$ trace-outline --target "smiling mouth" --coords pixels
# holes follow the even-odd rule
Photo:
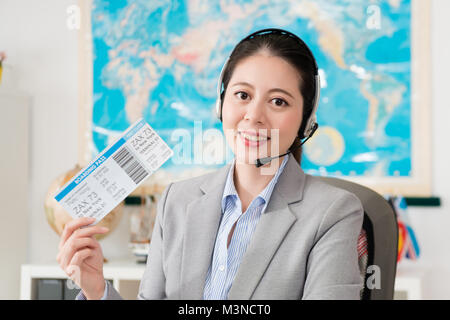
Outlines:
[[[246,146],[249,147],[258,147],[270,140],[270,137],[260,134],[253,132],[238,131],[238,135]]]
[[[239,135],[246,139],[250,141],[265,141],[270,140],[270,137],[269,137],[262,135],[255,134],[251,134],[244,132],[238,132]]]

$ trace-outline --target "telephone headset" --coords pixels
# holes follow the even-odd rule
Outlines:
[[[309,47],[297,36],[289,31],[273,28],[268,29],[263,29],[255,32],[242,39],[235,48],[244,42],[256,36],[266,34],[274,34],[287,35],[295,39],[301,46],[306,48],[308,53],[314,64],[315,94],[313,100],[313,107],[310,115],[308,116],[305,128],[303,132],[299,128],[298,136],[300,139],[304,139],[300,144],[292,148],[286,153],[277,156],[260,158],[255,161],[256,168],[262,166],[268,163],[272,160],[283,156],[292,152],[292,149],[298,148],[306,142],[314,133],[318,129],[318,124],[316,120],[316,114],[319,102],[320,92],[320,81],[317,63]],[[223,83],[224,71],[226,70],[230,57],[228,57],[223,67],[218,81],[217,90],[216,114],[218,119],[222,122],[222,107],[224,92]]]

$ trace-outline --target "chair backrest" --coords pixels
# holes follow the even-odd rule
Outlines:
[[[318,177],[324,182],[348,191],[356,195],[361,201],[364,211],[363,229],[361,234],[365,234],[367,238],[367,265],[365,270],[364,289],[362,295],[362,299],[379,300],[393,300],[398,251],[398,231],[397,218],[395,213],[389,202],[376,192],[366,187],[353,182],[341,179],[329,177]],[[375,284],[380,284],[373,286],[371,280],[378,275],[380,277]]]

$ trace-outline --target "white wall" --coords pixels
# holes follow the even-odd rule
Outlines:
[[[26,262],[29,228],[28,230],[29,185],[28,181],[29,174],[28,170],[29,166],[29,101],[27,97],[4,92],[1,85],[0,90],[0,104],[1,108],[0,127],[0,148],[1,152],[0,163],[0,201],[1,205],[0,214],[0,266],[0,299],[9,299],[19,297],[19,289],[17,285],[20,279],[20,265]],[[3,137],[14,137],[7,140]],[[13,168],[21,168],[18,170],[10,170]]]
[[[16,89],[29,94],[32,98],[30,120],[31,120],[30,155],[31,159],[30,176],[29,245],[28,262],[55,262],[59,238],[50,228],[46,221],[43,209],[43,201],[49,185],[56,176],[72,167],[77,162],[77,67],[77,31],[70,30],[66,27],[67,9],[71,4],[76,4],[76,0],[44,0],[40,1],[12,0],[0,0],[0,50],[6,50],[9,55],[8,62],[13,65],[17,78]],[[421,246],[422,255],[416,267],[430,269],[425,287],[425,298],[450,299],[450,250],[446,248],[450,240],[450,191],[450,152],[448,148],[448,140],[450,136],[450,105],[448,97],[448,76],[450,72],[450,45],[448,34],[450,30],[450,21],[447,16],[450,11],[450,0],[432,0],[432,59],[433,101],[431,106],[424,106],[432,111],[432,137],[433,193],[442,198],[442,206],[438,208],[409,208],[411,219]],[[108,258],[113,259],[128,255],[128,220],[124,217],[118,229],[102,242],[104,254]]]
[[[415,229],[421,249],[421,256],[417,266],[425,270],[424,296],[428,299],[450,299],[450,250],[446,247],[450,240],[450,150],[449,146],[450,130],[449,122],[450,118],[449,80],[450,70],[450,21],[447,16],[450,11],[450,0],[432,0],[432,32],[431,36],[432,50],[432,93],[433,101],[430,109],[432,122],[432,180],[433,178],[432,189],[434,195],[441,197],[442,206],[437,208],[413,207],[409,208],[412,223]]]
[[[29,234],[27,259],[29,263],[40,263],[55,262],[59,238],[46,221],[43,205],[47,190],[52,180],[75,165],[77,161],[78,81],[77,31],[67,29],[66,22],[68,15],[66,11],[69,6],[77,4],[77,0],[45,0],[41,1],[21,0],[0,0],[0,50],[8,53],[6,64],[14,68],[7,71],[14,74],[14,89],[31,96],[30,121],[30,185]],[[112,259],[127,256],[128,250],[128,222],[124,216],[118,228],[106,239],[102,240],[105,258]]]

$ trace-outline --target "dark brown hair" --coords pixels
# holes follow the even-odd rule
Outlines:
[[[259,52],[266,50],[272,55],[283,59],[292,65],[300,74],[300,85],[299,89],[304,101],[302,122],[297,135],[290,149],[300,144],[307,121],[312,112],[315,94],[315,62],[309,50],[303,42],[287,34],[281,33],[263,33],[254,36],[239,43],[234,49],[231,54],[226,68],[223,73],[223,91],[221,95],[222,104],[227,87],[233,72],[237,64],[243,59],[256,54]],[[298,163],[301,163],[301,156],[302,150],[301,147],[293,150],[293,154]]]

